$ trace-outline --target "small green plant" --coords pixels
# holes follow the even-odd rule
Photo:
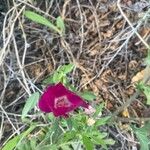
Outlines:
[[[134,127],[136,126],[132,126],[131,125],[132,129],[136,135],[136,136],[140,143],[140,150],[149,150],[150,148],[150,122],[146,122],[144,126],[140,128]],[[145,72],[143,80],[138,83],[137,83],[136,87],[139,91],[139,93],[143,93],[145,95],[146,99],[146,104],[149,105],[150,105],[150,85],[148,84],[147,84],[150,78],[149,72],[150,68],[150,50],[148,50],[148,54],[145,60],[146,68],[145,67]]]
[[[67,74],[73,70],[74,66],[73,64],[67,64],[69,65],[65,65],[58,67],[58,68],[55,72],[44,80],[43,83],[47,85],[61,82],[65,85],[69,84],[68,83],[67,78]]]
[[[139,91],[140,89],[140,93],[141,91],[144,95],[145,93],[146,99],[146,104],[149,105],[150,105],[150,85],[147,84],[148,80],[149,82],[150,77],[149,73],[150,69],[150,51],[148,51],[148,54],[145,60],[146,67],[144,71],[145,71],[144,77],[143,80],[136,84],[138,85],[136,86]]]
[[[150,122],[147,122],[143,127],[139,128],[135,127],[136,126],[132,126],[131,125],[132,129],[136,135],[140,143],[140,150],[149,150],[150,148]]]
[[[150,105],[150,86],[143,83],[144,82],[139,82],[137,85],[137,87],[141,92],[145,94],[147,102],[146,100],[146,103],[148,105]]]
[[[40,99],[41,103],[37,104],[40,106],[39,108],[47,113],[44,118],[48,124],[47,126],[38,126],[38,122],[31,122],[27,120],[27,114],[31,113],[32,109],[36,106],[39,99],[39,93],[37,92],[33,93],[27,100],[23,109],[22,114],[22,119],[30,126],[32,126],[23,133],[17,136],[12,139],[4,146],[2,150],[13,150],[14,148],[17,150],[42,150],[40,149],[47,150],[56,150],[60,149],[65,150],[74,150],[79,149],[94,150],[96,146],[99,146],[106,150],[109,145],[114,145],[114,141],[108,137],[108,133],[103,131],[99,128],[104,125],[109,124],[110,118],[109,116],[101,117],[102,111],[104,107],[103,103],[99,105],[93,107],[86,103],[94,101],[96,97],[93,93],[88,91],[82,92],[77,92],[76,88],[71,85],[68,79],[68,74],[73,70],[74,66],[73,64],[69,64],[65,65],[59,67],[55,72],[43,81],[44,84],[49,85],[47,90],[43,94]],[[71,99],[63,99],[54,95],[60,95],[64,89],[67,96],[71,96]],[[66,110],[66,105],[68,109],[74,110],[79,104],[85,109],[80,109],[75,111],[71,111],[68,117],[69,110]],[[49,107],[54,96],[54,100],[58,100],[54,107]],[[49,95],[48,90],[55,92],[50,94],[51,98],[48,102],[48,97],[44,97]],[[72,102],[74,106],[67,106]],[[59,87],[63,89],[60,92],[58,89]],[[76,97],[76,100],[71,101]],[[74,92],[78,93],[76,96]],[[65,87],[61,85],[62,83]],[[85,100],[83,102],[82,98]],[[57,87],[57,90],[54,89]],[[65,113],[63,111],[67,111]]]
[[[35,22],[43,25],[48,27],[54,31],[60,34],[61,35],[63,35],[65,32],[65,25],[63,20],[60,16],[56,18],[56,24],[54,24],[49,20],[42,16],[34,12],[30,11],[25,11],[24,15],[29,19]]]
[[[37,103],[38,99],[39,101],[39,96],[40,96],[39,92],[36,92],[34,93],[28,98],[24,107],[22,111],[22,120],[25,118],[29,111],[35,107]]]
[[[19,135],[16,136],[7,142],[5,146],[1,149],[4,150],[14,150],[15,148],[20,147],[20,146],[23,140],[24,141],[30,133],[31,132],[37,127],[35,125],[31,125],[28,129]]]

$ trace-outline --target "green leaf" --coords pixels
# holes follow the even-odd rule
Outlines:
[[[6,144],[2,149],[3,150],[13,150],[16,146],[21,136],[19,135],[18,135],[13,138],[14,139],[9,140]]]
[[[97,132],[93,134],[93,132],[91,138],[91,139],[95,145],[100,145],[104,148],[102,149],[107,149],[107,145],[112,145],[116,142],[115,141],[111,139],[107,139],[107,135],[109,135],[105,132]]]
[[[66,82],[67,84],[66,78],[66,74],[72,71],[72,70],[74,66],[73,64],[67,64],[69,65],[64,65],[58,68],[53,75],[53,77],[52,81],[55,83],[61,82],[65,84]]]
[[[76,93],[77,93],[77,89],[72,85],[68,84],[67,87],[72,91]]]
[[[116,142],[112,139],[105,139],[105,144],[108,145],[114,145],[115,143]]]
[[[104,139],[97,137],[92,137],[93,143],[97,145],[100,145],[104,148],[102,149],[107,149],[107,144],[105,143],[105,139]]]
[[[45,85],[49,84],[53,84],[54,83],[53,78],[53,76],[51,74],[50,76],[46,78],[43,82],[43,84],[47,84]]]
[[[150,122],[147,122],[142,128],[138,128],[134,126],[131,126],[131,127],[135,133],[140,143],[140,150],[149,150],[150,148],[150,136],[149,138],[150,134]]]
[[[60,30],[62,34],[65,33],[65,27],[64,20],[59,16],[58,18],[57,16],[56,22],[57,28],[60,29]]]
[[[141,92],[143,89],[144,83],[141,81],[136,84],[136,88],[140,90]]]
[[[145,95],[147,99],[147,105],[150,105],[150,86],[144,86],[143,88],[143,92]]]
[[[63,132],[60,126],[59,127],[60,118],[56,118],[53,123],[53,125],[51,129],[52,133],[53,131],[52,140],[54,143],[58,141],[58,140],[61,136]]]
[[[36,92],[34,93],[28,98],[22,111],[22,119],[24,119],[30,110],[36,106],[38,99],[39,101],[39,95],[40,97],[39,92]]]
[[[92,137],[96,137],[100,139],[107,138],[105,137],[109,134],[105,132],[101,132],[93,131],[94,132],[88,133],[92,135]],[[89,134],[89,136],[90,136],[90,135]]]
[[[67,80],[66,75],[67,73],[71,72],[74,67],[74,65],[72,64],[67,64],[69,65],[64,65],[59,67],[54,73],[54,74],[50,76],[42,82],[46,84],[51,84],[61,82],[65,85],[67,84]]]
[[[37,147],[36,146],[36,150],[58,150],[57,146],[56,145],[48,144],[50,145],[46,145],[42,146],[44,145]]]
[[[148,54],[146,58],[145,59],[145,63],[146,65],[150,66],[150,50],[148,50]]]
[[[32,150],[34,150],[37,144],[37,140],[34,136],[34,139],[33,137],[31,141],[30,139],[30,146]]]
[[[59,72],[63,72],[64,76],[65,75],[72,71],[74,67],[74,65],[72,64],[67,64],[69,65],[64,65],[58,68],[58,69]]]
[[[32,150],[30,145],[30,141],[27,139],[23,139],[25,140],[22,140],[20,144],[17,146],[17,150]]]
[[[77,144],[76,140],[75,142],[72,142],[71,145],[73,150],[83,150],[82,143],[81,145],[79,140]]]
[[[137,88],[144,93],[147,99],[147,103],[146,101],[147,105],[150,105],[150,86],[146,85],[142,82],[141,82],[137,84]]]
[[[53,24],[48,20],[42,16],[34,12],[30,11],[25,11],[24,15],[29,19],[37,23],[44,25],[57,32],[60,34],[61,34],[60,30]]]
[[[53,76],[53,82],[56,83],[61,82],[62,81],[64,76],[63,72],[60,72],[56,71]]]
[[[19,145],[24,138],[32,131],[34,130],[36,126],[32,126],[25,131],[19,135],[16,136],[7,142],[6,145],[1,149],[4,150],[13,150],[16,146],[20,146]]]
[[[108,116],[106,117],[100,118],[100,119],[96,121],[95,126],[100,126],[104,125],[108,123],[110,118],[112,117]]]
[[[61,148],[63,150],[72,150],[72,148],[68,145],[62,145]]]
[[[67,142],[70,140],[75,139],[77,132],[72,130],[73,131],[69,131],[65,132],[62,136],[62,140],[61,138],[60,140],[62,143]]]
[[[67,118],[66,120],[67,124],[68,127],[70,131],[71,131],[73,127],[73,123],[71,118]]]
[[[49,113],[45,116],[47,121],[50,122],[54,121],[54,119],[55,119],[53,114],[51,113]]]
[[[80,94],[82,98],[88,100],[88,101],[92,101],[92,100],[96,99],[96,97],[93,93],[89,91],[84,91],[86,92],[83,92]]]
[[[100,103],[100,104],[96,106],[96,111],[94,115],[96,117],[101,115],[104,107],[104,102]]]
[[[82,134],[82,140],[84,145],[86,149],[87,150],[94,150],[94,145],[89,137],[88,137],[84,134]]]

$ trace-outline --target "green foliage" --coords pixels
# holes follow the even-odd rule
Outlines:
[[[135,127],[136,126],[131,126],[138,139],[140,143],[140,150],[149,150],[150,148],[150,122],[147,122],[143,127],[139,128]]]
[[[143,92],[145,95],[147,99],[147,103],[146,101],[147,105],[150,105],[150,86],[146,85],[142,82],[140,82],[137,86],[138,89],[142,91],[140,92]]]
[[[30,142],[30,140],[26,138],[27,139],[24,139],[21,143],[20,145],[19,143],[19,147],[18,145],[17,150],[32,150],[31,141],[33,141],[33,138]],[[34,146],[35,146],[35,145],[34,144]]]
[[[63,82],[63,80],[65,77],[63,73],[64,72],[58,71],[56,71],[53,75],[53,81],[54,83]]]
[[[147,122],[143,127],[139,128],[135,127],[136,126],[131,126],[138,139],[140,143],[140,149],[143,150],[149,150],[150,148],[150,131],[149,133],[150,129],[150,122]],[[148,105],[150,105],[150,86],[148,85],[147,85],[141,81],[141,83],[140,81],[137,85],[137,90],[138,88],[141,92],[145,94],[147,102],[146,100],[146,103]],[[148,50],[148,54],[145,60],[145,64],[147,65],[148,68],[150,65],[150,50]]]
[[[47,145],[43,145],[39,147],[36,148],[36,150],[58,150],[56,145],[49,144]],[[33,148],[33,150],[34,150],[34,149]]]
[[[101,116],[103,108],[104,108],[104,103],[102,103],[96,106],[96,111],[94,115],[94,117],[99,116]]]
[[[146,79],[143,79],[143,81],[139,82],[137,85],[137,89],[138,89],[143,93],[144,93],[147,99],[147,103],[146,101],[147,105],[150,105],[150,86],[149,85],[145,85],[147,84],[142,82]],[[145,70],[146,73],[146,76],[145,75],[144,78],[147,76],[148,76],[148,72],[150,65],[150,50],[149,48],[147,56],[145,60],[145,63],[147,66]]]
[[[96,97],[92,92],[89,91],[85,91],[81,93],[80,96],[84,99],[90,101],[92,101],[97,98]]]
[[[43,84],[47,84],[45,85],[49,84],[53,84],[54,83],[53,78],[53,76],[51,75],[49,76],[45,79],[44,78]]]
[[[50,84],[62,82],[65,86],[67,83],[67,74],[71,72],[73,70],[74,66],[73,64],[68,64],[66,65],[61,66],[52,74],[54,75],[50,75],[47,79],[45,79],[43,83],[46,84]]]
[[[73,70],[74,66],[73,64],[69,64],[61,66],[55,71],[55,72],[43,81],[44,84],[52,84],[61,82],[62,83],[65,85],[67,85],[69,89],[75,92],[76,92],[76,89],[72,86],[68,84],[67,79],[67,74],[71,72]],[[89,91],[85,91],[81,93],[78,93],[82,98],[88,101],[92,101],[97,98],[96,97],[92,92]]]
[[[107,145],[113,145],[114,143],[115,142],[111,139],[109,139],[107,138],[108,134],[105,132],[101,132],[99,127],[103,125],[106,125],[109,121],[110,117],[105,117],[98,119],[97,120],[97,115],[96,117],[94,113],[93,116],[93,120],[95,120],[95,122],[94,124],[89,126],[88,123],[88,119],[89,119],[87,115],[82,114],[77,114],[71,118],[72,122],[72,130],[71,134],[70,131],[65,135],[65,139],[63,141],[64,143],[66,138],[67,142],[69,140],[73,141],[78,139],[82,140],[83,145],[84,145],[87,150],[94,150],[94,147],[97,145],[99,145],[103,147],[103,149],[107,149]]]
[[[64,65],[58,68],[58,72],[63,72],[64,75],[66,75],[72,71],[74,67],[74,65],[72,64],[66,64],[68,65]]]
[[[22,134],[15,137],[7,143],[8,148],[2,149],[5,150],[11,150],[15,148],[17,149],[15,150],[42,150],[40,149],[47,150],[59,150],[57,149],[66,150],[79,149],[83,149],[83,147],[88,150],[94,150],[97,145],[101,146],[103,149],[107,149],[108,144],[109,145],[113,145],[114,141],[113,140],[108,138],[108,134],[106,132],[102,132],[100,129],[101,126],[105,125],[110,122],[109,121],[110,117],[105,117],[99,118],[101,112],[102,113],[104,106],[103,102],[102,104],[96,106],[96,111],[93,115],[91,113],[89,117],[83,110],[78,111],[68,118],[56,118],[52,115],[51,114],[47,114],[44,118],[49,124],[48,126],[40,127],[42,128],[37,128],[36,133],[32,136],[27,136],[31,132],[27,132],[26,134],[22,133]],[[74,87],[70,85],[68,81],[67,80],[67,75],[73,70],[74,66],[73,64],[67,64],[69,65],[64,65],[60,67],[54,72],[52,76],[49,77],[44,81],[46,84],[62,82],[63,84],[73,91],[77,92],[82,98],[88,101],[92,101],[97,98],[96,97],[92,92],[88,91],[86,91],[82,93],[78,93]],[[39,98],[39,93],[37,92],[31,95],[27,100],[23,109],[22,114],[22,119],[24,120],[26,119],[26,123],[30,124],[34,124],[28,120],[28,118],[25,118],[30,110],[35,107]],[[93,120],[93,123],[89,122]]]
[[[144,86],[143,88],[143,92],[145,95],[147,99],[147,105],[150,105],[150,86]]]
[[[75,147],[75,145],[84,145],[84,147],[88,150],[94,150],[95,146],[99,145],[103,147],[103,149],[107,149],[107,145],[113,145],[114,143],[113,139],[108,139],[107,137],[107,133],[103,132],[101,134],[99,127],[108,123],[110,118],[111,117],[106,117],[98,119],[96,119],[99,114],[102,110],[104,106],[104,104],[98,105],[95,114],[93,114],[93,119],[95,120],[95,124],[91,126],[89,126],[87,122],[89,118],[86,114],[80,113],[82,114],[79,113],[67,119],[58,120],[53,123],[53,127],[51,127],[51,131],[48,132],[48,136],[54,133],[51,138],[52,142],[57,148],[57,149],[61,148],[63,150],[71,150],[71,147]],[[53,75],[51,79],[52,79],[54,83],[61,82],[65,83],[66,85],[67,81],[64,82],[64,78],[66,79],[66,75],[72,70],[74,66],[71,64],[67,65],[66,65],[59,67]],[[83,98],[89,101],[96,99],[96,97],[92,92],[87,91],[78,94]],[[69,85],[70,89],[74,89],[75,88],[70,86]],[[48,142],[43,145],[45,146],[50,143]],[[79,144],[74,144],[77,142]],[[61,129],[63,128],[64,130]]]
[[[58,18],[57,16],[56,23],[57,28],[59,28],[61,32],[61,33],[65,33],[65,25],[63,19],[59,16]]]
[[[25,131],[19,135],[16,136],[7,142],[6,145],[1,149],[4,150],[12,150],[17,147],[20,147],[21,146],[21,142],[26,138],[24,137],[28,137],[26,136],[30,134],[30,132],[32,132],[35,128],[37,126],[32,126]],[[21,150],[23,150],[22,148]]]
[[[22,119],[24,119],[30,110],[35,107],[39,99],[39,95],[40,97],[39,92],[36,92],[34,93],[28,98],[22,111]]]
[[[38,132],[37,130],[36,136],[27,136],[21,140],[19,145],[17,146],[17,150],[36,150],[34,149],[41,150],[41,149],[48,150],[56,150],[60,149],[65,150],[72,150],[73,147],[77,149],[78,148],[82,146],[83,148],[83,146],[88,150],[94,150],[96,145],[100,145],[103,149],[107,149],[108,144],[109,145],[113,145],[114,141],[108,138],[107,139],[108,135],[107,133],[100,130],[100,126],[105,125],[110,122],[109,121],[109,117],[98,118],[96,114],[97,114],[97,110],[92,116],[89,117],[96,121],[93,125],[89,125],[88,122],[89,116],[88,116],[82,111],[81,111],[68,118],[56,118],[53,116],[47,116],[49,121],[50,121],[51,125],[43,127],[42,126]],[[102,107],[105,105],[101,105],[97,107],[98,111],[102,111]],[[20,139],[20,136],[19,138],[14,144],[14,148]],[[6,150],[8,149],[3,149]]]
[[[70,130],[72,131],[68,131],[64,133],[62,141],[63,143],[66,142],[67,142],[71,140],[76,138],[77,136],[77,132],[74,130]]]
[[[82,138],[84,146],[85,146],[86,150],[93,150],[94,149],[94,145],[90,138],[91,137],[86,136],[86,134],[82,134]]]
[[[2,149],[3,150],[13,150],[16,146],[21,136],[19,135],[18,135],[13,138],[14,139],[9,140],[6,144]]]
[[[95,126],[98,126],[96,127],[101,126],[107,124],[111,118],[110,116],[106,116],[108,117],[103,117],[97,120],[95,124]]]
[[[30,11],[25,11],[24,15],[29,19],[35,22],[43,25],[48,27],[61,35],[64,34],[65,30],[65,27],[63,19],[59,16],[56,20],[56,26],[50,21],[44,17],[34,12]]]
[[[145,60],[145,64],[149,66],[150,66],[150,50],[148,50],[148,52],[147,56]]]

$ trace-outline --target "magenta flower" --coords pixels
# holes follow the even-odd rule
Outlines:
[[[66,117],[69,112],[72,111],[77,108],[81,106],[88,109],[89,105],[77,95],[71,91],[66,88],[63,84],[59,83],[53,86],[49,86],[43,94],[40,99],[38,104],[41,111],[46,112],[46,113],[53,112],[53,113],[56,117],[58,116],[62,116]]]

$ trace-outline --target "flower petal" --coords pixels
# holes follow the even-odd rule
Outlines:
[[[46,105],[45,104],[41,99],[38,104],[39,107],[41,111],[48,113],[53,111],[50,110],[52,109],[50,108]]]
[[[50,92],[53,88],[53,86],[51,86],[47,87],[47,88],[41,97],[39,101],[38,105],[41,111],[48,113],[51,112],[50,98],[51,99],[53,99],[53,95],[49,94],[49,90]]]
[[[74,106],[74,107],[78,107],[81,106],[85,108],[88,108],[89,107],[89,103],[88,105],[84,100],[74,93],[68,90],[68,92],[67,96],[70,101]]]
[[[66,117],[68,112],[72,111],[78,107],[83,106],[81,107],[88,108],[89,106],[84,100],[74,93],[66,88],[62,83],[59,83],[53,86],[49,86],[41,97],[39,101],[39,108],[43,111],[47,113],[49,112],[53,112],[56,117],[58,116],[62,116]]]

